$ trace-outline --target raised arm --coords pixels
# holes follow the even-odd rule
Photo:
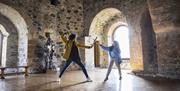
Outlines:
[[[68,40],[67,39],[65,35],[66,34],[62,34],[61,36],[60,34],[60,38],[64,41],[63,42],[67,43]]]

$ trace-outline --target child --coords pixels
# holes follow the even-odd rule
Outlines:
[[[78,47],[83,48],[92,48],[93,46],[94,45],[90,46],[87,46],[80,44],[75,41],[76,35],[74,34],[70,34],[68,38],[68,40],[65,35],[66,34],[62,34],[61,37],[61,38],[66,45],[66,49],[63,57],[67,60],[66,61],[63,68],[62,69],[60,73],[59,78],[61,78],[64,72],[71,63],[74,62],[79,65],[82,69],[84,74],[85,74],[86,77],[88,82],[92,82],[92,81],[89,77],[85,68],[81,61],[79,53]]]
[[[120,50],[119,45],[117,41],[113,41],[113,42],[112,46],[108,47],[106,47],[101,44],[100,43],[101,48],[108,52],[109,52],[110,57],[111,59],[108,69],[106,76],[107,77],[103,80],[106,81],[108,80],[108,77],[112,69],[112,67],[115,61],[115,63],[118,69],[120,77],[119,76],[119,80],[121,80],[121,70],[120,65],[122,61],[121,58],[120,54]]]

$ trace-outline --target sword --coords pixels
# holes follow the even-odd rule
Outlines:
[[[97,36],[94,40],[93,45],[97,39]]]

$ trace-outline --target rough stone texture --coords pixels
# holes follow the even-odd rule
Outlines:
[[[180,51],[179,53],[180,47],[180,20],[180,14],[179,10],[180,6],[180,1],[178,0],[148,0],[152,19],[152,21],[153,27],[156,33],[157,48],[157,52],[158,70],[159,74],[168,77],[172,77],[179,78],[180,71],[179,66],[180,68]],[[162,3],[159,3],[160,2]]]
[[[10,34],[9,35],[7,42],[7,46],[8,52],[7,50],[6,61],[7,59],[6,64],[8,66],[17,66],[18,64],[18,49],[17,51],[18,47],[18,35],[17,30],[13,24],[8,19],[2,15],[0,15],[0,21],[1,19],[0,24],[1,24],[5,27],[6,31]]]
[[[10,38],[7,40],[11,42],[7,43],[7,44],[11,44],[15,45],[12,42],[16,41],[18,44],[18,46],[14,47],[16,46],[10,46],[11,48],[9,49],[15,50],[9,53],[11,54],[8,54],[9,55],[15,56],[18,58],[18,59],[16,64],[23,66],[21,65],[27,65],[27,44],[28,46],[27,33],[28,33],[27,26],[23,18],[16,10],[4,4],[0,3],[0,11],[1,15],[5,16],[8,22],[8,19],[15,28],[16,30],[17,28],[18,35],[18,40],[11,41],[13,38]],[[12,34],[8,37],[15,36],[17,36],[17,32],[16,34],[12,33],[14,34],[10,33]],[[16,62],[14,62],[13,61],[11,67],[13,64],[14,63]],[[18,50],[18,52],[14,52],[17,50]],[[15,55],[17,55],[16,53],[18,53],[18,55],[18,56]],[[14,48],[16,48],[16,49],[11,49]],[[17,38],[17,37],[15,38],[16,40]],[[17,65],[13,65],[15,66],[17,66]],[[10,31],[13,32],[15,31]],[[15,47],[18,47],[19,48],[17,48]],[[8,51],[6,52],[8,53]],[[15,58],[14,60],[16,60]]]
[[[126,19],[124,15],[117,9],[113,8],[107,8],[109,9],[105,9],[99,12],[94,18],[91,24],[89,31],[89,35],[90,35],[92,39],[91,43],[93,43],[95,38],[97,37],[97,40],[101,43],[106,46],[111,46],[112,44],[111,45],[112,38],[115,28],[116,28],[121,25],[123,24],[120,24],[123,23],[127,25],[126,23]],[[99,55],[100,53],[100,67],[107,67],[109,62],[107,61],[109,61],[108,57],[108,53],[107,53],[100,48]],[[117,25],[111,29],[111,25],[112,26],[115,24]],[[117,24],[115,23],[119,23],[117,22],[121,22],[122,23]],[[112,13],[109,13],[110,12]]]
[[[158,33],[157,36],[157,42],[158,46],[157,49],[158,47],[157,53],[158,51],[158,69],[159,73],[163,75],[169,77],[167,76],[177,77],[179,78],[180,73],[179,69],[180,71],[180,61],[179,63],[180,57],[180,52],[178,51],[180,48],[180,32],[178,31],[175,31],[173,32]]]
[[[52,38],[55,42],[55,59],[60,61],[56,63],[60,66],[64,60],[62,57],[64,50],[64,43],[59,39],[57,31],[61,31],[65,32],[70,31],[79,35],[78,41],[84,44],[84,37],[89,35],[89,30],[92,22],[95,16],[101,11],[107,8],[114,8],[119,10],[126,18],[126,22],[128,25],[130,32],[130,46],[131,56],[130,58],[131,62],[131,66],[133,70],[142,70],[146,72],[158,73],[159,75],[163,75],[169,77],[177,77],[180,73],[179,69],[180,65],[179,61],[180,53],[180,42],[179,38],[180,34],[179,32],[180,22],[180,14],[179,10],[180,6],[180,0],[60,0],[59,4],[55,6],[51,4],[50,0],[0,0],[0,2],[11,7],[17,11],[17,12],[13,12],[13,16],[18,16],[18,12],[22,16],[21,18],[14,19],[14,17],[9,17],[12,12],[4,12],[6,9],[2,8],[3,5],[0,6],[1,13],[3,12],[9,14],[5,17],[10,20],[14,20],[10,26],[14,26],[13,30],[16,30],[15,36],[13,38],[17,38],[17,31],[20,42],[14,44],[11,48],[19,48],[17,49],[13,49],[12,56],[19,51],[18,61],[13,63],[21,64],[25,64],[26,60],[26,55],[22,54],[27,51],[26,47],[27,43],[26,39],[28,35],[28,64],[35,68],[37,64],[36,65],[35,61],[40,60],[35,53],[36,45],[38,44],[37,40],[39,35],[44,36],[44,32],[50,32],[53,37]],[[105,24],[102,30],[108,29],[112,24],[117,22],[119,20],[116,18],[110,18],[116,20]],[[82,59],[83,63],[85,59],[85,53],[84,49],[80,49]],[[69,70],[77,69],[77,65],[72,65]],[[4,26],[7,26],[3,20],[4,18],[0,20]],[[21,24],[23,22],[23,18],[28,26]],[[28,31],[19,31],[24,30],[28,27]],[[9,41],[13,41],[10,38]],[[18,42],[16,40],[12,42]],[[20,47],[19,45],[24,45]],[[2,14],[0,15],[1,19]]]
[[[100,0],[96,1],[90,0],[85,0],[84,3],[84,26],[86,33],[87,36],[88,34],[89,28],[93,19],[96,15],[97,14],[102,10],[108,8],[115,8],[121,11],[125,16],[126,17],[130,32],[130,42],[131,60],[132,68],[135,70],[142,70],[143,68],[143,63],[142,50],[141,31],[140,22],[142,14],[146,8],[147,6],[147,2],[144,0],[140,0],[136,1],[132,0],[127,0],[123,1],[119,0]]]
[[[153,73],[157,73],[157,60],[156,45],[157,47],[156,42],[156,40],[155,33],[153,29],[151,18],[150,14],[148,9],[146,9],[142,15],[141,21],[140,23],[142,31],[141,30],[142,42],[142,47],[143,57],[144,69],[148,74],[148,72]]]
[[[38,35],[44,35],[44,32],[53,32],[51,33],[57,36],[56,31],[56,30],[61,31],[66,31],[70,30],[73,31],[78,32],[79,36],[89,35],[88,34],[88,33],[91,22],[97,13],[106,8],[114,8],[118,9],[125,15],[130,31],[133,31],[130,33],[131,41],[130,40],[131,47],[131,60],[134,69],[143,69],[142,54],[141,32],[140,23],[141,15],[143,12],[145,7],[147,6],[145,0],[140,0],[136,2],[133,0],[122,1],[120,0],[101,0],[97,1],[87,0],[81,1],[83,0],[76,0],[72,1],[68,0],[61,0],[59,5],[55,6],[50,4],[50,1],[42,0],[33,0],[29,1],[19,0],[1,0],[1,2],[14,8],[22,15],[26,22],[28,26],[29,33],[28,34],[29,38],[28,36],[29,41],[31,41],[36,40]],[[59,56],[58,60],[63,61],[62,56],[63,52],[62,52],[64,44],[60,43],[59,45],[58,40],[57,45],[58,47],[62,46],[56,50],[56,52]],[[36,59],[34,56],[30,56],[35,52],[31,52],[28,54],[29,56],[28,60],[30,64],[32,61]],[[29,43],[29,50],[33,49],[33,46],[37,44],[33,43]],[[84,54],[84,50],[81,50],[81,53]],[[83,32],[79,32],[81,31],[85,31],[85,33]],[[59,39],[55,38],[53,38],[57,40]],[[135,52],[139,52],[138,54]],[[83,57],[82,60],[84,59]]]
[[[47,55],[46,51],[48,50],[46,46],[45,48],[46,45],[46,42],[44,37],[42,37],[40,38],[37,39],[39,40],[33,41],[38,44],[34,47],[34,51],[33,51],[35,55],[34,57],[37,59],[34,59],[31,65],[32,65],[31,68],[31,70],[29,70],[33,73],[44,72],[46,72],[46,67],[45,69],[46,65],[46,61],[49,59],[47,59]]]
[[[28,57],[28,63],[30,66],[32,62],[33,65],[33,60],[35,60],[37,59],[32,51],[36,43],[30,41],[32,41],[37,40],[37,36],[40,35],[44,36],[44,32],[51,32],[51,33],[56,36],[52,39],[58,43],[56,43],[57,45],[55,46],[57,50],[55,50],[56,54],[56,58],[58,58],[59,62],[64,60],[62,57],[64,49],[64,45],[58,37],[57,38],[58,34],[56,31],[72,31],[75,33],[79,34],[79,32],[83,30],[82,24],[83,22],[83,16],[82,18],[83,12],[83,4],[82,0],[73,0],[75,1],[69,0],[61,0],[59,4],[57,6],[51,5],[50,0],[32,0],[28,1],[20,0],[1,0],[0,2],[9,6],[15,9],[22,15],[26,22],[28,26],[28,32],[29,30],[28,37],[30,43],[28,45],[29,50],[27,51],[29,52]],[[73,69],[75,67],[70,67],[70,69]]]
[[[0,49],[0,53],[2,54],[2,49],[3,45],[2,46],[3,41],[2,43],[3,38],[3,35],[1,31],[2,31],[1,26],[3,25],[0,25],[0,44],[1,42]],[[2,59],[2,55],[1,55],[0,54],[1,62],[0,60],[0,65],[2,65],[3,64]],[[3,28],[4,28],[4,27],[3,26]]]

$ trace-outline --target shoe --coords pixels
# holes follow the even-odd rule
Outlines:
[[[108,80],[108,78],[107,76],[104,80],[104,82]]]
[[[119,79],[120,80],[123,78],[120,76]]]
[[[89,78],[88,77],[86,81],[88,82],[92,82],[93,81]]]
[[[58,84],[61,84],[61,78],[58,78],[57,81]]]
[[[60,82],[61,80],[61,78],[58,78],[57,81]]]

